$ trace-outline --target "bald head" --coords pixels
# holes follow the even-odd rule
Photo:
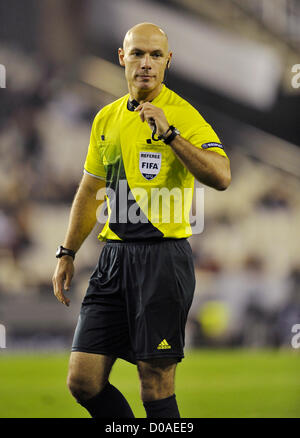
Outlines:
[[[168,38],[165,32],[160,28],[156,25],[152,23],[144,22],[145,23],[140,23],[134,26],[128,30],[124,38],[123,45],[124,52],[132,42],[132,40],[136,38],[140,38],[149,39],[149,38],[156,39],[157,41],[166,52],[168,52]]]
[[[172,55],[168,47],[168,39],[166,33],[156,25],[152,23],[139,23],[127,31],[123,43],[123,48],[118,48],[119,59],[120,65],[125,67],[125,76],[127,80],[129,90],[131,97],[137,100],[150,100],[157,96],[161,90],[165,72],[167,68],[169,68]]]

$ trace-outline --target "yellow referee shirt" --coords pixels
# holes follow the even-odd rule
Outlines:
[[[151,136],[152,132],[147,122],[142,123],[138,112],[131,111],[128,105],[129,93],[123,97],[102,108],[96,116],[93,123],[88,151],[84,167],[84,172],[106,180],[107,219],[102,231],[97,238],[101,240],[138,240],[188,237],[192,234],[189,219],[194,187],[194,177],[179,160],[170,147],[162,141],[152,141]],[[162,108],[170,125],[174,125],[181,132],[181,136],[197,147],[214,151],[227,157],[219,138],[194,107],[174,92],[163,85],[161,92],[152,102],[155,106]]]

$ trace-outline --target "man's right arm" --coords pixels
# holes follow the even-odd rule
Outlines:
[[[103,198],[97,201],[96,197],[98,190],[105,187],[105,181],[84,173],[72,205],[67,232],[63,244],[64,247],[77,252],[86,238],[95,226],[97,220],[96,213],[99,206],[103,203]],[[63,294],[63,289],[69,290],[74,271],[73,257],[65,255],[59,259],[52,279],[54,293],[57,299],[65,305],[69,306],[70,300]]]

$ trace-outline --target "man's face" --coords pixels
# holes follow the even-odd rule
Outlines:
[[[168,52],[168,43],[166,37],[161,33],[147,28],[142,30],[136,30],[129,34],[125,39],[123,49],[119,49],[119,56],[120,64],[125,67],[125,74],[128,84],[129,90],[135,89],[137,91],[151,92],[160,86],[163,80],[165,70],[167,63],[171,58],[172,54]]]

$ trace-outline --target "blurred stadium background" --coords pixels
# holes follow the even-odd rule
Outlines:
[[[6,348],[0,348],[0,417],[86,416],[66,392],[65,381],[69,349],[81,301],[101,247],[96,238],[97,229],[86,241],[76,259],[76,272],[72,287],[70,308],[64,308],[52,295],[51,278],[56,264],[55,251],[64,238],[71,203],[81,176],[93,117],[99,109],[127,92],[123,69],[118,64],[117,51],[128,28],[141,21],[155,22],[167,32],[174,55],[166,84],[194,105],[219,134],[231,159],[232,183],[226,193],[205,188],[205,231],[189,239],[194,253],[197,283],[186,335],[187,358],[178,368],[177,393],[182,402],[182,415],[194,417],[261,417],[300,416],[299,350],[291,345],[293,324],[300,324],[300,252],[299,248],[300,200],[300,79],[296,80],[294,66],[300,63],[300,0],[294,0],[26,0],[2,0],[0,4],[0,62],[6,69],[5,85],[2,77],[0,95],[0,322],[6,331]],[[121,361],[115,368],[112,378],[136,405],[136,414],[143,417],[135,368]]]

